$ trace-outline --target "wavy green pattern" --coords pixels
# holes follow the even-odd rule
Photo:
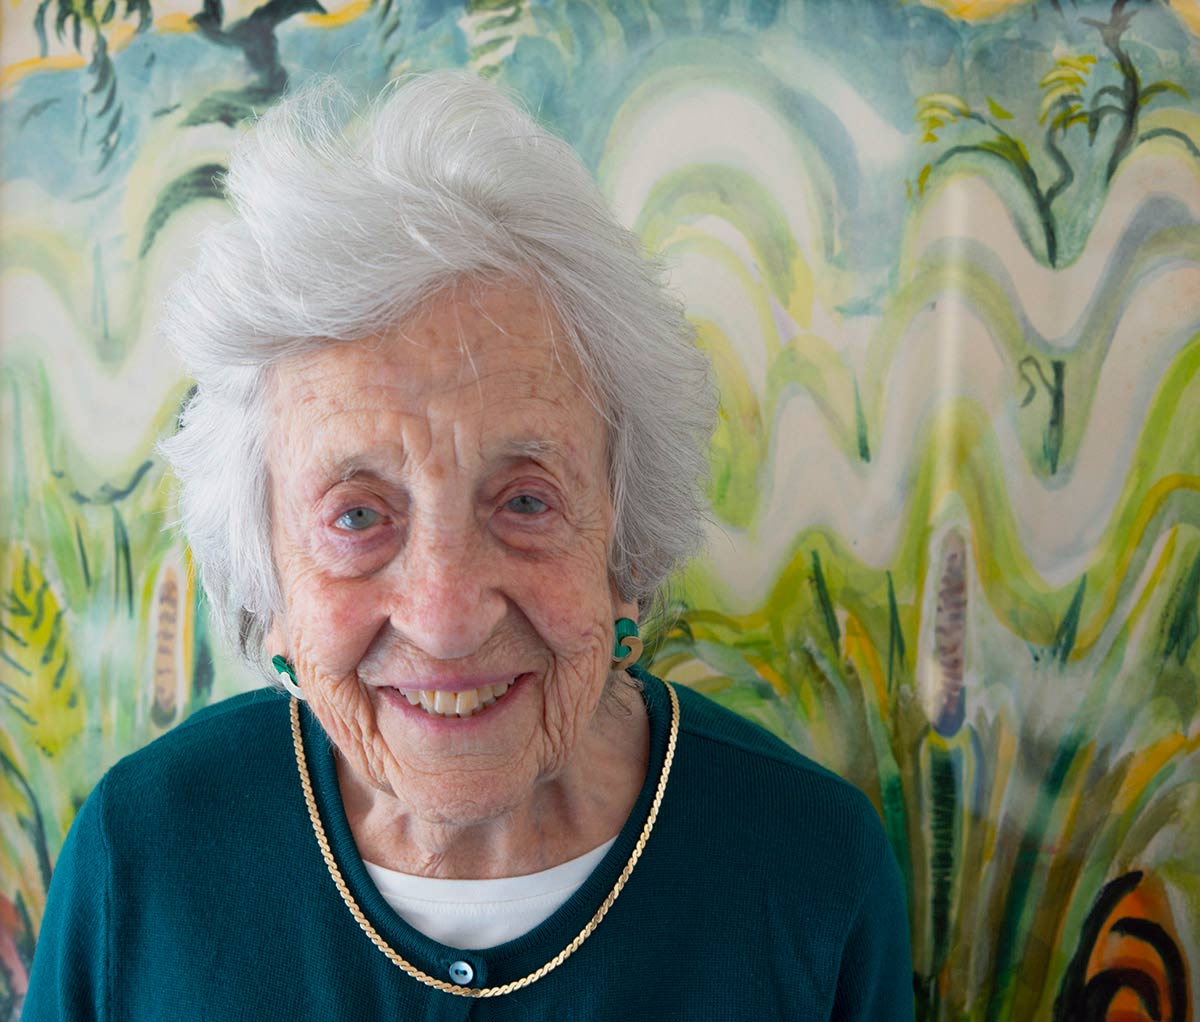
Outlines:
[[[656,670],[708,693],[859,784],[877,804],[909,889],[918,1018],[932,1020],[1055,1019],[1093,979],[1086,970],[1103,898],[1148,891],[1139,909],[1177,951],[1193,1000],[1200,980],[1200,394],[1200,309],[1185,298],[1200,282],[1200,75],[1183,23],[1164,5],[1111,0],[1015,7],[994,20],[958,21],[926,5],[519,0],[480,4],[384,0],[339,29],[279,20],[317,5],[293,3],[230,25],[206,7],[186,48],[139,25],[139,51],[89,41],[104,60],[79,76],[32,74],[13,86],[14,148],[6,154],[7,217],[0,227],[0,283],[40,297],[5,343],[0,371],[0,449],[9,483],[0,503],[0,788],[12,811],[0,827],[0,1017],[16,1017],[45,895],[47,873],[77,806],[107,765],[205,704],[252,683],[212,648],[185,552],[168,531],[172,486],[152,448],[172,427],[188,381],[147,382],[154,299],[201,223],[222,215],[215,178],[245,117],[328,52],[353,52],[364,81],[423,66],[465,64],[516,89],[579,150],[647,248],[665,258],[716,372],[723,404],[712,448],[713,553],[679,580],[675,611],[651,645]],[[107,444],[73,413],[118,378],[145,424]],[[1092,131],[1038,119],[1048,93],[1065,118],[1112,105]],[[1057,302],[1079,310],[1055,337],[1037,329]],[[79,109],[91,160],[74,161]],[[100,74],[103,102],[78,105]],[[1054,258],[1036,217],[1053,217]],[[120,103],[120,133],[105,130]]]

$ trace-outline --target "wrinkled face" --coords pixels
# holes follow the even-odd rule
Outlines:
[[[467,823],[490,819],[522,803],[539,780],[559,773],[591,724],[609,672],[614,617],[632,616],[632,606],[619,603],[606,571],[610,520],[604,423],[581,390],[579,365],[532,292],[519,288],[462,288],[450,289],[387,338],[332,346],[280,364],[272,379],[270,453],[274,553],[286,608],[269,635],[268,653],[291,658],[310,706],[357,776],[430,822]]]

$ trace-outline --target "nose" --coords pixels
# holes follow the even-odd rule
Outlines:
[[[467,658],[479,651],[499,626],[508,609],[494,559],[468,528],[440,526],[436,524],[414,524],[407,539],[397,591],[389,618],[394,631],[433,659],[448,660]]]

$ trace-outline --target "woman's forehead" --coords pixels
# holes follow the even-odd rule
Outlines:
[[[558,389],[580,389],[584,378],[577,356],[555,315],[530,287],[518,285],[505,287],[457,284],[442,291],[411,316],[375,336],[330,345],[289,359],[276,367],[275,382],[290,397],[308,401],[327,394],[334,397],[340,384],[377,388],[382,393],[419,398],[437,391],[479,389],[488,385],[548,396]]]
[[[354,460],[360,446],[403,449],[436,445],[439,432],[452,431],[492,457],[570,452],[575,458],[604,438],[600,415],[582,384],[582,371],[573,349],[535,295],[526,289],[475,290],[467,297],[449,293],[388,333],[369,339],[334,344],[279,364],[273,374],[271,393],[276,431],[323,460]]]

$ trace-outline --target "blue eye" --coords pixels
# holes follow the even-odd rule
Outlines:
[[[509,500],[505,506],[521,515],[535,515],[547,509],[547,505],[537,498],[527,494],[521,494]]]
[[[382,518],[379,514],[370,508],[356,507],[340,515],[335,522],[338,527],[351,531],[362,531],[377,523]]]

